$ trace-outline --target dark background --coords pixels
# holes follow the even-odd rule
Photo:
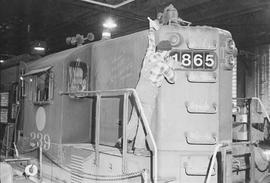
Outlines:
[[[120,36],[148,28],[148,22],[146,17],[148,16],[154,19],[157,13],[163,11],[164,7],[173,4],[178,10],[181,18],[191,22],[195,25],[207,25],[217,27],[228,30],[232,33],[238,48],[243,50],[251,46],[270,43],[270,13],[270,0],[136,0],[121,7],[116,9],[106,7],[92,4],[81,0],[0,0],[0,59],[9,59],[15,56],[29,53],[30,45],[36,40],[46,41],[48,49],[47,54],[60,51],[72,47],[66,44],[66,37],[73,36],[77,34],[87,35],[91,31],[95,36],[95,40],[99,40],[103,29],[102,25],[106,17],[111,16],[116,20],[118,27],[112,32],[112,37]],[[101,2],[114,5],[125,0],[97,0]]]

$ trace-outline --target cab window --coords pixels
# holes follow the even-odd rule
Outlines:
[[[50,101],[51,100],[52,100],[53,89],[52,78],[52,72],[42,72],[35,75],[33,75],[34,83],[35,81],[34,88],[34,92],[33,101],[36,102],[40,103],[45,102],[45,103]]]
[[[71,61],[68,67],[68,91],[70,92],[74,92],[87,91],[88,89],[88,68],[86,63],[78,61]]]

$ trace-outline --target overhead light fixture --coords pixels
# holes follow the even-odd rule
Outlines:
[[[32,44],[31,47],[31,53],[35,55],[43,55],[45,54],[47,45],[45,41],[35,41],[30,44]]]
[[[35,46],[34,49],[38,51],[45,51],[45,48],[40,46]]]
[[[103,27],[108,29],[112,29],[116,27],[117,27],[117,25],[113,19],[112,18],[108,18],[103,24]]]

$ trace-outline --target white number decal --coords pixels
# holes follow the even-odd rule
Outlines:
[[[195,66],[200,67],[203,65],[203,56],[200,54],[195,54],[194,58],[194,62],[193,60]]]
[[[182,57],[182,61],[181,61],[183,66],[187,67],[191,65],[192,61],[191,63],[191,55],[189,54],[183,54]]]
[[[31,132],[30,135],[31,140],[35,140],[36,138],[36,133],[35,132]]]
[[[206,56],[205,65],[208,67],[213,67],[215,62],[214,61],[214,55],[208,54]]]
[[[179,51],[175,51],[171,53],[171,57],[173,57],[173,59],[179,63],[177,66],[178,68],[182,69],[201,70],[211,70],[215,69],[216,63],[215,58],[216,60],[216,56],[214,52],[210,52],[198,51],[195,52],[191,51],[183,51],[183,53],[180,49]]]
[[[171,56],[176,63],[178,60],[178,54],[176,52],[175,54]]]
[[[37,147],[42,146],[42,147],[44,150],[48,150],[50,149],[51,139],[50,141],[50,136],[48,134],[44,134],[40,132],[36,133],[37,132],[31,132],[30,135],[30,139],[31,139],[30,143],[31,147],[32,145]]]
[[[36,138],[37,136],[36,140],[37,138],[37,146],[43,146],[43,134],[38,132]]]
[[[45,134],[44,137],[44,143],[43,147],[45,150],[49,150],[50,148],[50,136],[47,134]]]

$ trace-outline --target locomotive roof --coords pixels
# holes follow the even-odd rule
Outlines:
[[[66,50],[52,54],[46,56],[28,64],[28,66],[32,68],[32,67],[37,68],[44,66],[53,65],[57,63],[58,62],[66,62],[70,61],[73,56],[75,60],[77,54],[81,52],[89,51],[90,52],[93,45],[97,46],[104,43],[104,42],[102,39],[101,41],[97,41],[80,46]],[[228,31],[214,27],[208,26],[184,26],[180,28],[186,29],[190,29],[189,28],[196,30],[202,29],[207,30],[207,29],[217,33],[220,34],[227,34],[232,35]],[[125,39],[126,36],[131,36],[135,34],[137,34],[140,32],[137,32],[135,33],[120,37],[105,41],[108,42],[119,39]],[[143,35],[143,32],[147,32],[147,30],[143,30],[145,31],[140,31]]]
[[[56,63],[59,62],[63,62],[63,60],[67,60],[68,57],[73,54],[79,51],[79,50],[83,50],[89,48],[89,46],[92,44],[90,43],[85,45],[84,45],[74,48],[73,48],[59,52],[52,54],[46,56],[35,61],[30,63],[29,66],[29,67],[42,66],[48,64]]]
[[[52,54],[46,56],[28,64],[28,66],[32,68],[32,67],[36,68],[51,64],[55,64],[58,62],[67,62],[71,60],[68,58],[76,58],[76,55],[82,52],[88,51],[90,52],[93,45],[97,46],[104,43],[105,41],[103,40],[99,40],[101,41],[97,41],[93,42],[83,45],[73,48],[59,52]],[[106,40],[107,43],[108,42],[119,39],[125,39],[125,37],[134,35],[140,33],[138,32],[135,33],[131,34],[120,37],[119,37],[112,39]],[[142,33],[148,31],[146,30],[144,31],[139,31]]]

